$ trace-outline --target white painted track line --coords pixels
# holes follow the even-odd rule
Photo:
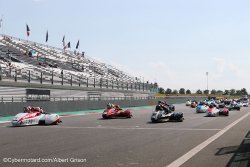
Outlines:
[[[185,154],[168,165],[166,166],[169,167],[178,167],[185,163],[187,161],[194,156],[200,151],[203,149],[215,140],[221,136],[230,129],[244,119],[248,116],[250,115],[250,112],[249,112],[243,116],[227,126],[214,135],[192,149]]]
[[[99,130],[104,129],[121,130],[171,130],[188,131],[219,131],[222,129],[203,129],[187,128],[158,128],[148,127],[150,128],[145,127],[133,126],[129,127],[126,127],[122,126],[124,127],[112,126],[103,126],[99,125],[99,126],[88,127],[84,127],[83,125],[83,127],[79,126],[80,127],[63,126],[48,126],[51,128],[69,129],[101,129]],[[44,127],[42,126],[37,126],[40,127]]]

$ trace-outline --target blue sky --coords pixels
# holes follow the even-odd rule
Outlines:
[[[165,88],[178,89],[182,88],[194,90],[201,89],[206,89],[206,72],[209,72],[209,89],[223,90],[232,88],[237,89],[245,88],[250,92],[250,77],[249,73],[250,51],[250,1],[244,0],[209,0],[205,1],[195,0],[81,0],[0,0],[0,12],[3,16],[3,32],[9,35],[21,38],[26,39],[25,24],[27,23],[31,30],[30,40],[41,43],[45,43],[45,35],[48,28],[49,34],[49,45],[53,46],[62,47],[62,36],[66,35],[66,40],[71,42],[73,48],[80,39],[80,50],[85,51],[88,56],[115,66],[125,71],[130,74],[152,82],[156,81],[161,86]]]

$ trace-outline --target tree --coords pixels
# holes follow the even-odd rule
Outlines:
[[[158,93],[163,94],[164,94],[165,90],[161,87],[158,89]]]
[[[223,91],[222,90],[218,90],[217,89],[216,94],[221,95],[223,94]]]
[[[241,95],[248,95],[247,90],[244,88],[242,88],[241,91]]]
[[[173,91],[169,88],[167,88],[165,92],[165,94],[171,94],[172,92]]]
[[[236,90],[236,93],[233,95],[241,95],[241,90]]]
[[[210,94],[214,94],[212,95],[216,94],[216,90],[214,89],[212,89],[210,93]]]
[[[229,90],[225,90],[223,94],[224,95],[229,95],[230,94]]]
[[[202,92],[199,88],[196,92],[196,94],[202,94]]]
[[[230,91],[230,95],[235,95],[236,94],[236,90],[235,89],[231,89]]]
[[[180,88],[179,93],[180,94],[185,94],[185,89],[184,88]]]
[[[203,94],[209,94],[209,90],[205,90],[204,89]]]
[[[188,88],[186,91],[186,94],[191,94],[191,92]]]
[[[178,94],[178,92],[175,88],[175,91],[174,89],[172,93],[174,94]]]

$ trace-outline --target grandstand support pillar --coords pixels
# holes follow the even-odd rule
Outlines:
[[[17,70],[15,68],[15,76],[14,79],[16,83],[17,81]]]
[[[88,88],[88,77],[86,81],[86,85]]]
[[[53,78],[54,76],[53,71],[52,69],[52,74],[51,83],[53,86]]]
[[[100,88],[102,88],[102,78],[100,78]]]
[[[131,91],[133,88],[133,83],[131,83]]]
[[[113,90],[113,80],[111,81],[112,87]]]
[[[94,85],[93,85],[95,89],[95,81],[96,81],[94,77]]]
[[[11,79],[11,67],[9,67],[9,76]]]
[[[70,84],[72,87],[72,76],[71,74]]]
[[[129,86],[127,82],[127,91],[129,88]]]
[[[139,83],[139,90],[140,92],[141,84],[141,83]]]
[[[28,76],[28,83],[30,83],[30,71],[29,69]]]
[[[61,79],[62,77],[61,85],[63,85],[63,69],[61,72]]]
[[[2,69],[0,65],[0,82],[2,79]]]
[[[119,89],[119,83],[117,79],[117,89]]]
[[[81,76],[79,76],[79,88],[81,85]]]
[[[109,85],[108,84],[108,78],[106,81],[106,87],[107,89]]]
[[[40,82],[42,85],[42,80],[43,74],[41,71],[41,75]]]
[[[143,83],[143,92],[144,90],[144,81]]]

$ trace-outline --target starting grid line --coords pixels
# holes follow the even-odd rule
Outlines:
[[[121,127],[101,126],[86,127],[82,126],[84,127],[78,127],[62,126],[49,126],[49,128],[53,128],[66,129],[96,129],[103,130],[101,129],[110,130],[108,129],[115,130],[170,130],[187,131],[219,131],[222,129],[198,129],[192,128],[194,129],[190,128],[151,128],[135,126],[131,127]],[[43,126],[36,126],[39,127],[45,127]],[[46,127],[48,127],[47,125]]]

